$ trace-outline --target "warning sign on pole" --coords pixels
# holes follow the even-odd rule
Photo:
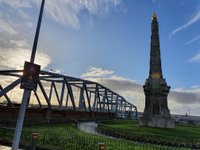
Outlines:
[[[28,90],[36,90],[38,81],[39,80],[40,66],[40,65],[35,64],[25,61],[23,74],[21,82],[21,84],[20,88]]]

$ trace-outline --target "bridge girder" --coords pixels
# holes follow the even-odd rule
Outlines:
[[[120,95],[106,87],[98,83],[82,79],[64,75],[56,73],[45,71],[40,71],[38,86],[37,90],[32,92],[31,96],[33,96],[37,99],[38,105],[41,109],[48,106],[48,109],[57,109],[61,110],[66,109],[64,110],[70,109],[82,111],[97,112],[125,113],[126,114],[134,111],[137,116],[137,107],[126,100]],[[8,85],[4,87],[0,86],[0,97],[4,96],[7,102],[10,107],[15,107],[12,101],[8,96],[7,93],[20,84],[23,70],[1,70],[0,73],[1,76],[16,77],[17,79]],[[44,105],[41,101],[41,95],[45,101],[47,105]],[[52,99],[54,98],[57,102],[57,105],[53,105]],[[69,102],[72,102],[70,107]],[[54,92],[54,97],[52,96]]]

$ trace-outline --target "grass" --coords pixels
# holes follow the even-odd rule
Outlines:
[[[53,125],[39,125],[27,128],[24,128],[23,131],[20,143],[24,145],[29,144],[27,145],[31,145],[30,140],[31,142],[31,136],[32,132],[36,132],[39,133],[38,140],[38,146],[42,148],[52,149],[63,150],[97,150],[98,148],[98,143],[105,143],[106,147],[107,150],[127,150],[133,148],[136,150],[140,148],[140,144],[139,146],[135,143],[130,142],[121,140],[118,140],[107,138],[100,136],[89,134],[76,129],[74,125],[70,124],[55,124]],[[7,142],[12,141],[13,134],[13,130],[6,129],[6,136],[4,140],[7,140]],[[0,128],[0,135],[1,135],[3,135],[4,130]],[[0,138],[1,141],[2,136]]]
[[[53,149],[61,149],[86,150],[97,150],[98,148],[98,143],[105,143],[106,149],[107,150],[126,150],[133,149],[137,150],[141,149],[142,145],[133,142],[122,140],[113,139],[95,135],[89,134],[76,129],[74,125],[70,124],[61,124],[57,125],[44,125],[34,126],[32,132],[36,132],[40,134],[39,141],[39,145],[43,145],[42,147]],[[143,149],[149,149],[150,145],[144,145],[147,147]],[[29,128],[25,129],[28,130],[28,129]]]
[[[20,143],[26,145],[31,145],[31,136],[32,132],[36,132],[39,133],[38,138],[38,146],[42,148],[52,149],[59,150],[97,150],[98,148],[98,143],[105,143],[106,149],[107,150],[145,150],[154,149],[167,150],[167,147],[156,145],[147,144],[143,144],[135,142],[125,140],[113,139],[107,137],[90,134],[81,131],[77,129],[76,129],[75,125],[71,124],[46,124],[44,125],[38,125],[24,128],[23,131]],[[11,142],[12,140],[13,135],[14,131],[9,129],[6,129],[6,136],[3,137],[7,140]],[[4,129],[0,129],[0,141],[3,136]],[[123,124],[119,124],[118,127],[124,127],[127,125]],[[188,148],[175,148],[178,150],[185,150]],[[131,122],[129,123],[130,127],[131,127]]]
[[[191,125],[177,124],[175,129],[171,129],[155,128],[151,127],[153,128],[139,126],[138,122],[134,120],[112,120],[104,122],[103,121],[103,125],[108,127],[112,127],[113,128],[126,130],[130,132],[133,132],[149,134],[154,134],[166,136],[187,136],[196,137],[200,137],[200,125]]]
[[[175,129],[174,129],[152,128],[139,126],[137,121],[129,120],[110,120],[112,121],[107,121],[102,123],[100,127],[99,126],[98,131],[103,132],[110,134],[114,134],[114,136],[119,137],[140,141],[145,141],[155,143],[160,143],[170,145],[180,145],[180,144],[184,146],[186,145],[191,147],[191,145],[196,145],[194,146],[198,147],[200,143],[200,126],[198,125],[182,125],[178,124]]]

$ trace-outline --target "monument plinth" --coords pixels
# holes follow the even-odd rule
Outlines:
[[[139,124],[143,126],[155,127],[166,128],[175,128],[175,122],[171,117],[170,112],[168,108],[167,101],[167,97],[169,93],[171,87],[167,85],[167,83],[163,77],[161,63],[160,51],[159,34],[159,30],[156,13],[155,15],[155,12],[152,17],[151,30],[152,34],[151,35],[151,42],[150,59],[150,63],[149,76],[146,80],[144,87],[143,85],[145,96],[145,107],[143,115],[144,116],[139,119]]]

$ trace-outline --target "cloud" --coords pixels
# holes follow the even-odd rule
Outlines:
[[[27,8],[31,7],[30,2],[25,0],[10,0],[12,1],[5,0],[1,0],[0,3],[4,3],[12,7],[17,9],[20,8]]]
[[[77,5],[73,5],[72,1],[66,1],[61,0],[57,1],[47,1],[46,6],[46,13],[51,17],[57,22],[63,25],[72,27],[76,29],[79,29],[80,27],[80,25],[78,17],[79,10],[81,9],[81,6]]]
[[[80,22],[79,17],[81,12],[85,10],[90,14],[95,15],[100,15],[108,13],[110,9],[114,8],[122,3],[123,0],[74,0],[73,1],[67,0],[58,0],[60,1],[54,0],[47,0],[45,3],[45,13],[52,18],[57,22],[65,26],[73,27],[73,28],[78,30],[80,27]],[[16,1],[16,0],[11,1],[5,0],[1,0],[0,3],[4,3],[13,8],[18,9],[22,9],[32,7],[36,4],[38,6],[40,6],[41,2],[40,0],[29,0],[31,1],[20,0]],[[19,11],[22,16],[22,17],[26,18],[30,17],[23,11]]]
[[[17,40],[19,41],[14,40],[10,40],[10,43],[13,44],[14,44],[19,47],[28,47],[27,42],[24,40]]]
[[[185,45],[191,44],[193,42],[199,39],[200,39],[200,36],[198,36],[194,38],[185,43]]]
[[[142,85],[133,80],[128,79],[123,77],[118,76],[114,74],[114,71],[101,68],[90,67],[86,72],[81,75],[85,79],[100,83],[108,88],[124,97],[126,100],[133,104],[137,106],[140,111],[143,111],[144,107],[143,102],[144,104],[144,97]]]
[[[169,36],[170,40],[172,37],[173,36],[178,32],[185,29],[190,26],[196,22],[200,20],[200,11],[198,12],[194,15],[195,16],[191,18],[188,22],[181,26],[177,28],[172,31],[171,32]]]
[[[12,69],[23,69],[24,63],[25,60],[29,61],[31,53],[30,48],[33,45],[29,43],[28,42],[29,31],[31,30],[29,29],[31,25],[25,20],[29,19],[28,14],[24,13],[22,8],[27,8],[31,7],[30,3],[29,1],[19,0],[8,1],[0,0],[0,4],[3,3],[9,5],[9,6],[14,9],[10,10],[9,9],[4,12],[0,12],[0,35],[1,33],[0,40],[0,69],[5,69],[3,70]],[[52,61],[50,57],[46,54],[42,52],[39,50],[37,50],[36,57],[36,63],[38,63],[43,68],[47,67],[51,62]],[[5,5],[0,5],[0,9],[1,8]],[[17,15],[20,14],[19,16]]]
[[[108,77],[102,77],[104,78],[99,77],[87,78],[89,80],[94,81],[100,83],[105,86],[116,92],[123,94],[124,93],[128,93],[130,94],[128,95],[132,95],[129,93],[132,93],[136,92],[139,93],[143,93],[142,85],[137,83],[136,81],[132,80],[117,76],[112,76]]]
[[[198,88],[182,89],[183,88],[174,89],[171,93],[169,99],[173,100],[173,101],[183,105],[187,104],[185,105],[189,105],[196,104],[200,103],[200,88],[196,87]]]
[[[29,15],[22,10],[19,10],[19,16],[20,16],[25,19],[29,19],[31,17]]]
[[[73,0],[75,1],[61,0],[57,1],[53,0],[50,0],[46,1],[46,13],[56,21],[61,24],[63,25],[72,27],[78,30],[80,27],[80,22],[79,18],[80,12],[84,10],[88,11],[89,14],[95,15],[99,15],[108,13],[111,8],[120,5],[122,2],[122,0],[91,0]]]
[[[1,52],[0,59],[0,68],[3,69],[23,69],[24,62],[25,60],[29,61],[30,59],[31,51],[27,49],[18,47],[14,48],[10,48],[4,49],[6,48],[0,48],[0,54]],[[36,57],[36,61],[34,62],[42,66],[40,67],[43,68],[44,68],[48,66],[51,62],[51,58],[47,55],[41,52],[37,52]]]
[[[11,36],[18,34],[17,33],[17,32],[13,27],[12,25],[5,21],[1,19],[0,20],[0,33],[5,33]]]
[[[28,43],[28,39],[30,35],[29,31],[30,31],[33,25],[31,18],[29,13],[27,12],[28,8],[33,8],[37,5],[39,7],[41,3],[41,0],[32,0],[28,1],[22,0],[14,0],[10,1],[4,0],[0,0],[0,7],[2,11],[0,11],[0,35],[1,33],[0,41],[0,50],[1,54],[0,59],[1,57],[0,63],[1,69],[9,69],[7,68],[17,69],[22,68],[24,60],[29,60],[31,51],[29,51],[31,43]],[[117,6],[121,4],[123,0],[109,0],[111,1],[103,0],[73,0],[75,1],[63,0],[56,1],[54,0],[47,0],[45,6],[45,13],[59,23],[63,25],[72,27],[79,30],[80,26],[79,16],[82,10],[86,10],[90,15],[88,16],[94,15],[98,15],[106,13],[112,8]],[[47,55],[39,51],[38,50],[36,58],[36,62],[42,65],[42,69],[43,68],[47,67],[50,62],[51,64],[51,58]],[[101,70],[93,70],[93,74],[90,74],[91,76],[109,74],[109,72],[101,72]]]
[[[89,77],[101,77],[109,75],[111,75],[115,72],[114,71],[108,70],[101,68],[91,67],[87,70],[88,71],[80,76],[84,78]]]
[[[191,62],[195,62],[200,63],[200,52],[198,53],[187,61]]]
[[[145,98],[143,90],[143,85],[134,80],[129,79],[115,75],[114,71],[101,68],[101,71],[105,70],[108,72],[112,72],[114,73],[108,75],[102,76],[94,76],[90,77],[86,76],[85,79],[86,79],[97,82],[103,85],[122,96],[128,101],[137,106],[137,107],[139,111],[143,111],[144,110]],[[196,85],[188,89],[178,88],[171,90],[168,96],[168,104],[169,108],[171,111],[171,113],[180,113],[184,114],[185,112],[185,106],[186,106],[192,110],[195,109],[197,104],[200,104],[200,87]],[[91,69],[88,69],[86,73],[89,74],[89,72],[87,72]],[[193,114],[196,115],[200,115],[197,113]]]
[[[9,19],[11,14],[14,15],[16,15],[16,17],[22,17],[17,19],[19,21],[18,19],[24,19],[21,23],[25,22],[23,21],[29,19],[30,19],[30,15],[24,11],[28,9],[26,8],[31,8],[32,6],[31,1],[21,0],[14,0],[10,1],[4,0],[0,0],[0,7],[2,11],[3,12],[0,12],[1,13],[1,17],[3,17],[7,16]],[[15,20],[15,19],[16,18],[12,19]]]

